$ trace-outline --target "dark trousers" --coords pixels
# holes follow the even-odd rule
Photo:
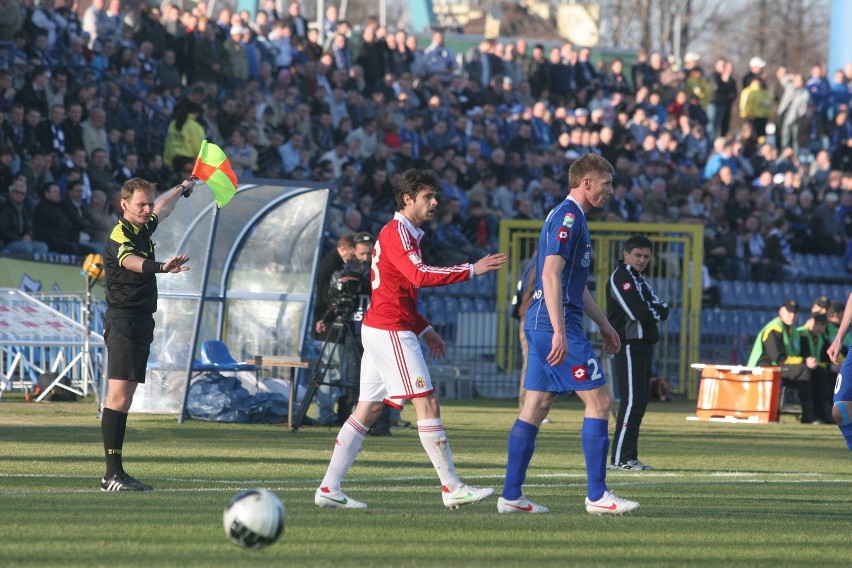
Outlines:
[[[802,409],[801,422],[806,423],[811,423],[816,419],[814,401],[812,375],[811,370],[803,364],[784,365],[781,369],[781,376],[783,384],[788,387],[797,389]]]
[[[649,378],[651,358],[653,345],[645,342],[626,342],[615,356],[615,373],[616,385],[620,400],[612,446],[612,463],[617,465],[626,461],[638,459],[638,440],[640,428],[647,406],[649,393]]]
[[[836,373],[832,373],[827,367],[818,367],[811,370],[811,375],[814,405],[814,418],[830,424],[835,423],[832,414],[834,390],[836,378]]]

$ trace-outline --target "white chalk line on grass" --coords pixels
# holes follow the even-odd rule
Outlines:
[[[822,484],[839,483],[852,483],[852,478],[832,478],[825,474],[817,472],[700,472],[677,473],[673,472],[635,472],[626,475],[608,478],[608,485],[613,487],[626,486],[677,485],[686,484],[705,485],[737,483],[742,484],[767,483],[789,484],[814,483]],[[321,479],[275,480],[223,480],[192,478],[146,477],[146,481],[179,483],[212,484],[218,487],[201,486],[156,488],[159,493],[226,492],[237,491],[252,487],[260,487],[279,492],[294,493],[313,493]],[[413,494],[438,489],[434,477],[426,476],[394,476],[381,478],[359,479],[355,478],[346,480],[347,487],[357,487],[363,490],[380,490],[384,492]],[[90,480],[94,488],[21,490],[13,489],[0,489],[0,495],[90,493],[97,490],[97,476],[0,473],[0,478],[49,479],[69,480],[73,479]],[[526,487],[549,488],[563,488],[586,487],[586,477],[584,473],[528,474]],[[502,475],[464,476],[468,479],[486,479],[503,480]],[[383,484],[401,482],[418,482],[427,484],[403,486]],[[539,481],[549,479],[566,481],[545,482]],[[577,482],[566,482],[575,478]]]

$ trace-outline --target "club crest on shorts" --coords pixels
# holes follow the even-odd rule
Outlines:
[[[585,366],[577,366],[572,368],[572,375],[576,381],[583,381],[588,380],[588,374]]]
[[[568,241],[570,236],[570,232],[569,230],[564,228],[560,228],[557,235],[557,240],[564,243]]]
[[[424,389],[426,384],[424,378],[418,376],[415,381],[415,385],[417,389]]]

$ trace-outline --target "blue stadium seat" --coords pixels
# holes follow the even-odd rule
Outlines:
[[[428,304],[426,318],[434,327],[446,325],[448,322],[448,317],[444,307],[444,303],[436,298],[436,301],[432,301],[431,298]]]
[[[458,299],[458,309],[460,313],[469,313],[475,311],[474,301],[467,297],[463,297]]]
[[[482,298],[475,298],[474,301],[475,311],[479,313],[485,313],[494,312],[495,308],[492,301]]]
[[[838,272],[840,272],[839,267],[842,266],[838,259],[836,257],[829,255],[816,255],[816,271],[820,278],[824,279],[833,280],[835,279]]]
[[[773,305],[772,294],[772,289],[769,282],[760,281],[756,283],[754,302],[753,305],[759,308],[769,308]]]
[[[493,271],[476,278],[474,281],[476,285],[476,297],[493,297],[496,293],[496,284],[497,272]]]
[[[733,281],[727,280],[722,280],[719,287],[722,306],[727,307],[732,307],[736,305],[735,301],[736,297],[735,287]]]

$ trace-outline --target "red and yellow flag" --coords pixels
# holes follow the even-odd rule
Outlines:
[[[192,174],[193,177],[205,182],[213,194],[218,207],[224,207],[237,192],[238,181],[223,150],[215,144],[203,140]]]

